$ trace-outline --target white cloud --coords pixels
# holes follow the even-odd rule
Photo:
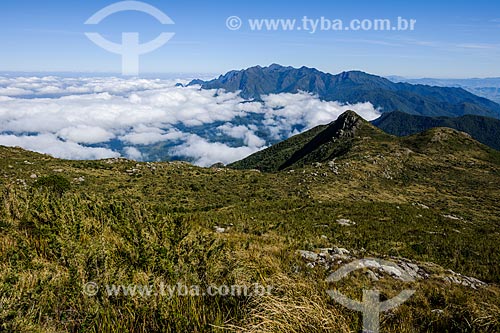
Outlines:
[[[259,148],[264,146],[266,143],[266,141],[259,137],[254,133],[255,129],[249,129],[251,128],[243,125],[235,126],[229,123],[227,123],[217,128],[227,135],[237,139],[243,139],[243,141],[246,146]]]
[[[133,147],[127,147],[124,149],[127,158],[138,161],[142,160],[143,156],[143,155],[137,148]]]
[[[0,77],[0,95],[11,96],[28,95],[41,96],[49,94],[54,95],[83,94],[90,94],[106,92],[113,94],[125,94],[136,91],[142,91],[160,89],[172,86],[178,82],[186,82],[186,80],[164,80],[156,79],[152,80],[144,79],[126,79],[110,77],[78,78],[63,78],[51,76],[45,77]],[[12,90],[3,90],[7,87]]]
[[[107,142],[115,137],[114,134],[102,128],[93,126],[82,125],[78,125],[74,127],[67,127],[58,132],[58,136],[66,140],[86,144],[93,144]]]
[[[141,124],[136,127],[130,132],[120,137],[120,140],[131,144],[138,145],[149,145],[161,142],[170,141],[175,142],[180,140],[186,136],[186,134],[174,128],[166,130],[161,129],[147,126]]]
[[[16,96],[27,95],[33,92],[21,88],[15,87],[2,87],[4,88],[0,88],[0,96]]]
[[[177,87],[178,80],[121,79],[115,78],[61,78],[51,77],[0,77],[0,144],[13,145],[63,158],[76,159],[92,159],[112,157],[120,153],[135,159],[144,158],[141,147],[161,143],[174,147],[171,152],[191,158],[202,166],[217,162],[229,163],[246,156],[268,145],[270,140],[281,140],[297,133],[297,127],[304,130],[333,121],[346,110],[352,109],[369,121],[376,118],[381,114],[369,103],[343,105],[337,102],[326,102],[305,92],[263,96],[263,103],[244,101],[238,94],[212,90],[202,90],[197,87]],[[243,143],[242,147],[234,147],[234,142],[217,141],[221,133]],[[112,139],[122,143],[121,148],[113,144],[115,151],[106,146]],[[272,133],[265,138],[265,132]]]
[[[56,136],[49,134],[41,134],[34,136],[26,136],[0,135],[0,145],[14,147],[21,147],[28,150],[47,154],[64,159],[79,160],[91,160],[119,157],[120,154],[109,149],[101,148],[85,147],[73,142],[67,142],[59,140]]]
[[[196,135],[190,135],[186,141],[186,142],[175,148],[173,152],[179,155],[192,158],[195,160],[195,164],[202,166],[209,166],[219,162],[226,164],[242,159],[260,150],[259,148],[243,146],[241,147],[231,147],[225,144],[217,142],[210,142]]]
[[[360,116],[367,120],[374,120],[380,116],[380,112],[374,108],[371,103],[359,103],[354,105],[348,104],[342,104],[338,102],[326,102],[306,92],[301,92],[296,94],[274,94],[263,97],[266,107],[263,111],[266,119],[265,123],[269,126],[278,127],[279,130],[289,130],[291,135],[291,130],[294,125],[300,124],[304,125],[306,130],[322,124],[326,124],[335,120],[344,112],[350,110],[356,111]]]

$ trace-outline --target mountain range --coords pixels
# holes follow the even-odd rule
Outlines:
[[[500,118],[500,105],[490,100],[475,95],[461,88],[440,87],[406,83],[402,82],[396,83],[382,77],[369,74],[359,71],[344,72],[336,75],[325,73],[313,68],[303,67],[299,68],[287,67],[274,64],[268,67],[257,66],[242,70],[229,72],[211,81],[195,80],[191,81],[188,85],[200,85],[202,89],[223,89],[230,92],[240,92],[240,96],[246,99],[260,100],[263,95],[286,93],[295,93],[303,91],[316,95],[322,100],[353,104],[364,102],[370,102],[383,112],[400,111],[411,114],[427,116],[441,116],[456,117],[468,114]]]
[[[462,88],[474,94],[491,100],[497,103],[500,103],[500,78],[482,78],[460,79],[447,79],[431,78],[411,79],[398,76],[389,76],[388,79],[394,82],[404,82],[414,84],[420,84],[445,87],[457,87]]]

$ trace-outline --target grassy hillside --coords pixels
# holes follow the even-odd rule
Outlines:
[[[351,332],[361,330],[361,315],[342,307],[327,296],[326,276],[355,258],[376,257],[394,261],[406,260],[419,266],[423,276],[410,285],[417,291],[407,303],[380,316],[383,332],[498,332],[500,328],[500,253],[498,246],[500,239],[500,154],[451,129],[437,129],[412,137],[397,139],[354,119],[349,128],[343,128],[342,142],[349,141],[349,147],[342,154],[332,155],[338,143],[323,142],[325,152],[314,156],[317,150],[303,151],[282,172],[262,173],[256,170],[213,169],[200,168],[184,163],[137,163],[125,160],[83,161],[64,161],[14,148],[0,147],[0,182],[2,198],[0,208],[0,332]],[[260,296],[139,296],[107,296],[105,285],[174,285],[180,282],[186,285],[261,285],[273,287],[271,294]],[[361,299],[361,289],[376,285],[388,299],[409,286],[387,275],[373,282],[364,274],[353,275],[334,287],[354,298]],[[262,170],[275,170],[331,126],[326,126],[292,139],[264,154]],[[321,253],[322,249],[335,247],[348,249],[349,255],[330,261],[329,254],[313,262],[297,250]],[[482,280],[487,285],[473,286],[449,281],[462,278],[456,273]],[[83,292],[88,282],[95,282],[100,288],[94,297]],[[349,226],[338,224],[339,218],[356,222]],[[246,166],[252,169],[259,165],[248,162]]]
[[[391,112],[383,115],[372,122],[377,127],[388,133],[399,136],[406,136],[416,134],[437,127],[449,127],[469,134],[478,141],[495,149],[500,150],[500,137],[498,134],[500,131],[500,120],[492,118],[470,115],[466,115],[458,118],[440,117],[427,117],[411,115],[401,112]]]

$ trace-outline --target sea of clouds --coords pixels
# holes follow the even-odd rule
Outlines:
[[[308,93],[267,95],[262,98],[264,102],[246,101],[236,93],[212,90],[201,90],[199,86],[184,87],[177,85],[188,81],[179,80],[100,77],[94,78],[90,77],[74,78],[49,76],[39,77],[0,76],[0,145],[15,146],[65,159],[101,159],[121,156],[137,160],[156,160],[171,157],[188,160],[198,165],[207,166],[217,162],[228,163],[241,159],[272,144],[321,124],[326,124],[334,120],[346,110],[353,110],[367,120],[373,120],[381,114],[371,103],[346,105],[335,102],[326,102]]]

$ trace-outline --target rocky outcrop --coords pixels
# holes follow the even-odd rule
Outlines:
[[[322,248],[315,251],[307,251],[301,250],[297,252],[309,268],[321,268],[330,271],[357,260],[357,265],[360,270],[364,270],[367,276],[372,280],[377,281],[387,276],[389,276],[395,279],[403,280],[403,277],[408,276],[416,280],[427,280],[432,279],[442,281],[449,284],[459,285],[474,289],[485,287],[486,283],[475,278],[462,275],[451,270],[445,270],[435,264],[429,263],[420,263],[404,258],[384,258],[384,261],[389,261],[395,265],[385,265],[377,260],[368,258],[364,259],[357,258],[354,254],[355,251],[350,251],[344,248],[334,247],[330,248]]]

